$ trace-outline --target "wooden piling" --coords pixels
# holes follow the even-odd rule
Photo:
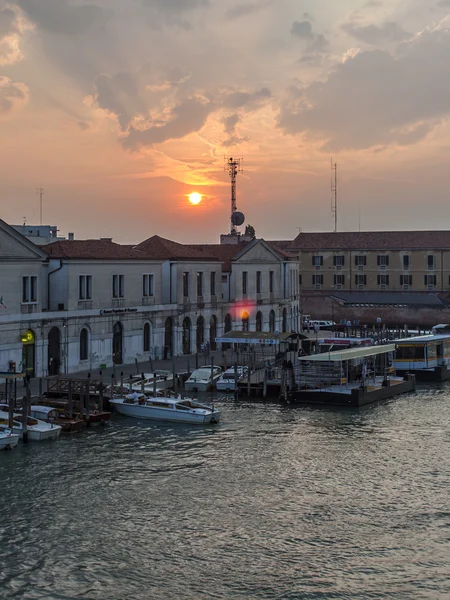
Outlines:
[[[89,425],[90,417],[89,401],[90,399],[90,374],[88,374],[88,375],[85,386],[85,415],[87,424]]]
[[[251,383],[251,365],[249,362],[248,366],[248,370],[247,387],[247,396],[250,397]]]
[[[264,370],[263,389],[263,396],[264,398],[267,397],[267,388],[268,374],[268,370],[266,367]]]
[[[172,367],[173,381],[173,385],[175,396],[177,393],[177,378],[175,364],[175,359],[172,355]]]
[[[156,376],[154,372],[153,373],[153,396],[156,397],[157,395],[157,385]]]
[[[234,365],[234,378],[235,382],[234,389],[234,396],[235,402],[238,398],[238,377],[237,362],[235,362]],[[249,376],[248,372],[247,375]]]
[[[142,373],[141,376],[141,392],[143,396],[145,393],[145,388],[144,373]]]
[[[13,429],[14,411],[13,385],[12,380],[11,380],[8,385],[6,389],[7,389],[8,414],[8,425],[10,429]]]
[[[74,418],[73,417],[73,382],[69,379],[68,386],[68,398],[67,411],[70,419]]]
[[[120,380],[120,393],[122,397],[123,395],[123,371],[121,371]]]
[[[28,443],[28,416],[30,411],[31,401],[31,394],[29,376],[27,375],[25,379],[26,392],[23,400],[22,409],[22,429],[23,435],[22,439],[25,444]]]
[[[213,391],[214,387],[213,374],[214,376],[214,357],[211,357],[211,391]]]

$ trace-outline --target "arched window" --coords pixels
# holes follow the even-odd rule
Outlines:
[[[226,333],[232,330],[232,318],[230,314],[228,313],[225,318],[224,327],[224,332]]]
[[[199,316],[197,320],[196,337],[196,342],[197,352],[200,352],[204,343],[204,320],[203,316]]]
[[[249,331],[249,313],[245,311],[242,315],[242,331],[246,332]]]
[[[256,331],[261,332],[263,331],[263,316],[261,311],[258,311],[256,315]]]
[[[146,352],[150,352],[151,350],[151,326],[148,322],[144,324],[143,335],[143,351]]]
[[[88,360],[88,330],[85,328],[83,328],[80,333],[80,351],[79,353],[80,361],[83,361]]]
[[[287,310],[288,309],[284,308],[282,314],[282,330],[283,332],[287,332]]]
[[[269,328],[270,332],[274,332],[275,330],[275,312],[272,310],[271,309],[269,316]]]

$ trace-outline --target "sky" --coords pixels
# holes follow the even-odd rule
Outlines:
[[[229,230],[230,181],[223,162],[226,157],[243,158],[243,171],[237,175],[237,206],[261,238],[276,240],[294,239],[300,231],[330,231],[335,226],[331,211],[331,160],[338,165],[338,230],[450,229],[449,174],[450,104],[450,0],[339,0],[69,0],[0,0],[0,217],[12,224],[40,224],[38,187],[44,188],[43,222],[58,226],[62,235],[73,231],[78,239],[108,237],[123,243],[136,243],[155,234],[182,242],[212,243]],[[203,194],[202,202],[194,207],[186,196],[193,191]]]

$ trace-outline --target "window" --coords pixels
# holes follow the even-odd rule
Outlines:
[[[197,295],[198,297],[202,297],[203,295],[203,272],[197,272]]]
[[[435,287],[437,283],[437,276],[435,275],[425,275],[424,278],[424,282],[425,286],[430,287]]]
[[[22,278],[22,303],[37,303],[37,276],[27,276]]]
[[[92,275],[79,275],[79,294],[78,296],[79,300],[92,300]]]
[[[312,256],[312,265],[316,267],[320,267],[323,266],[323,256],[321,256],[315,255],[317,256]]]
[[[317,274],[313,274],[312,277],[312,284],[315,285],[323,285],[323,276],[322,274],[318,275]]]
[[[388,267],[389,265],[389,256],[387,255],[378,255],[377,258],[377,265],[381,267]]]
[[[154,275],[152,274],[143,274],[143,297],[150,297],[154,295]]]
[[[345,275],[343,274],[335,274],[334,277],[334,285],[337,286],[344,286],[345,284]]]
[[[428,255],[427,260],[427,265],[429,270],[433,270],[435,268],[435,264],[434,255]]]
[[[299,284],[301,287],[302,283],[302,274],[299,274]]]
[[[261,271],[257,271],[256,274],[256,290],[257,294],[261,294],[261,275],[262,275]]]
[[[211,272],[210,275],[210,294],[211,296],[215,296],[216,294],[216,272]]]
[[[242,291],[243,295],[246,295],[247,293],[247,281],[248,273],[244,271],[242,274]]]
[[[274,292],[274,271],[270,271],[269,274],[269,292],[272,293]]]
[[[367,276],[364,274],[356,274],[355,277],[355,285],[361,286],[367,284]]]
[[[225,274],[226,275],[222,275],[221,279],[222,283],[227,283],[228,279],[227,275]]]
[[[345,263],[345,256],[343,255],[338,255],[333,257],[333,265],[336,267],[343,267]]]
[[[381,274],[383,275],[377,275],[377,285],[384,286],[388,286],[389,284],[389,275],[385,274]]]
[[[189,272],[183,272],[183,296],[186,298],[190,297],[189,296]]]
[[[409,275],[400,275],[400,285],[412,285],[412,275],[408,274]]]
[[[403,255],[402,259],[403,261],[403,269],[405,270],[409,270],[410,268],[410,256],[408,255]]]
[[[367,262],[367,257],[364,255],[355,255],[355,266],[360,267],[366,266]]]
[[[79,353],[80,361],[88,360],[88,330],[85,328],[83,328],[80,333],[80,344]]]
[[[124,298],[124,275],[113,275],[113,298]]]
[[[149,323],[145,323],[144,325],[143,336],[143,351],[145,352],[149,352],[151,348],[151,328]]]

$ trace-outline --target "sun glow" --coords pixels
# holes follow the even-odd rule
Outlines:
[[[201,194],[197,192],[194,192],[188,195],[189,201],[190,203],[194,205],[198,205],[201,201],[202,200],[202,196]]]

